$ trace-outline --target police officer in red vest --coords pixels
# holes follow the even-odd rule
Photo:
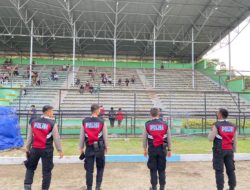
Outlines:
[[[171,134],[170,129],[165,122],[160,119],[159,118],[160,114],[160,110],[157,108],[151,108],[150,112],[152,119],[145,124],[145,128],[143,136],[143,142],[144,154],[145,158],[148,154],[149,157],[147,165],[150,170],[151,182],[152,188],[151,186],[150,190],[157,190],[157,182],[158,180],[157,173],[158,171],[159,178],[160,190],[164,190],[166,182],[165,178],[166,160],[166,156],[170,157],[171,155]]]
[[[44,114],[39,118],[34,119],[31,123],[31,127],[28,132],[26,149],[27,151],[26,156],[27,154],[27,161],[25,161],[25,165],[27,169],[24,182],[24,190],[31,190],[31,186],[33,182],[34,171],[36,170],[38,163],[41,157],[42,163],[42,169],[43,177],[42,186],[42,190],[48,190],[50,186],[51,178],[51,172],[53,168],[53,140],[61,159],[63,156],[63,154],[61,146],[60,139],[58,132],[58,128],[55,122],[53,114],[53,107],[49,106],[44,106],[42,110]]]
[[[100,109],[99,105],[95,104],[94,103],[91,107],[91,111],[92,115],[93,116],[85,118],[82,122],[82,126],[80,134],[80,154],[84,154],[84,145],[86,145],[84,166],[86,171],[86,180],[87,190],[92,190],[93,180],[94,162],[96,161],[97,172],[96,181],[96,190],[100,190],[104,171],[105,163],[105,153],[107,153],[107,129],[105,125],[104,124],[104,120],[98,117],[100,113]]]
[[[234,190],[236,186],[235,166],[234,163],[234,152],[236,151],[237,137],[236,126],[235,126],[226,120],[229,114],[227,110],[222,108],[217,112],[217,116],[218,120],[211,128],[211,131],[208,136],[208,140],[213,141],[213,167],[215,171],[216,182],[218,190],[223,190],[224,186],[224,165],[225,165],[228,178],[229,190]]]

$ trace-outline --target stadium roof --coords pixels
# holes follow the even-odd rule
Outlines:
[[[167,58],[172,57],[176,57],[186,60],[191,60],[192,27],[194,32],[195,52],[195,58],[198,58],[224,37],[234,28],[249,16],[250,4],[250,0],[121,0],[117,1],[111,0],[0,0],[0,51],[6,51],[29,52],[30,46],[31,23],[34,22],[34,52],[39,52],[52,54],[57,53],[72,53],[74,30],[74,25],[76,32],[76,54],[103,54],[112,55],[113,51],[113,40],[117,38],[117,55],[146,56],[152,56],[153,52],[152,47],[154,37],[153,32],[155,27],[156,55]]]

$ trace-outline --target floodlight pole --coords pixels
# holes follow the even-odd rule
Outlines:
[[[156,38],[155,31],[155,27],[154,25],[153,36],[153,88],[155,88],[156,84],[156,47],[155,36]]]
[[[229,60],[229,79],[231,80],[232,75],[231,60],[231,37],[229,32],[228,37],[228,46]]]
[[[195,76],[194,61],[194,31],[192,27],[192,86],[194,90],[195,86]]]
[[[72,84],[74,88],[75,82],[75,53],[76,43],[75,45],[76,41],[76,29],[75,22],[73,28],[74,28],[73,31],[73,66],[72,71],[73,75],[73,79]]]
[[[32,69],[33,55],[33,19],[31,22],[31,27],[30,42],[30,57],[29,72],[29,86],[31,86],[31,81],[32,73]]]
[[[116,56],[117,52],[116,53],[117,49],[116,47],[117,45],[117,41],[115,36],[114,43],[114,52],[113,61],[113,65],[114,69],[113,67],[114,71],[113,69],[114,75],[114,88],[116,85],[116,63],[117,59],[116,61],[117,57],[117,54]]]

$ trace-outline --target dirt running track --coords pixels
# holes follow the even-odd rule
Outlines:
[[[209,162],[191,162],[185,163],[169,163],[167,170],[167,190],[216,190],[215,186],[214,173]],[[149,190],[149,173],[144,163],[108,163],[106,166],[102,190]],[[51,190],[85,190],[85,173],[81,164],[56,164],[53,173],[53,177],[51,186]],[[23,179],[25,170],[24,166],[16,165],[10,165],[6,166],[0,166],[0,190],[21,190],[23,186]],[[250,161],[236,162],[237,172],[237,177],[238,183],[237,190],[250,190]],[[35,190],[40,190],[41,178],[41,168],[39,167],[36,173],[33,188]],[[227,183],[225,183],[226,190],[227,188]]]

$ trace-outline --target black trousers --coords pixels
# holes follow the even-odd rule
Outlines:
[[[219,190],[223,190],[224,186],[224,166],[225,164],[226,171],[228,178],[228,184],[230,188],[230,190],[232,189],[233,190],[236,186],[235,166],[234,161],[234,154],[232,150],[213,150],[213,167],[215,171],[215,173],[217,188]]]
[[[166,149],[165,151],[162,146],[156,148],[155,147],[151,147],[148,149],[148,153],[149,157],[147,165],[150,170],[151,184],[154,189],[157,185],[158,181],[158,177],[159,175],[159,182],[160,186],[165,186],[166,182],[166,177],[165,173],[166,167]],[[158,176],[157,175],[158,172]]]
[[[96,156],[93,148],[91,147],[87,147],[86,149],[84,166],[86,171],[86,181],[87,189],[92,189],[93,181],[94,163],[96,162],[97,173],[96,178],[96,186],[99,187],[100,187],[102,182],[104,170],[105,165],[105,161],[104,150],[103,153],[101,155],[97,156]]]
[[[115,119],[116,118],[109,118],[110,122],[110,126],[113,127],[114,127]]]
[[[42,163],[42,172],[43,176],[42,185],[42,189],[45,190],[49,189],[51,181],[51,172],[53,168],[54,164],[53,163],[53,150],[39,149],[32,148],[30,151],[30,155],[25,165],[26,165],[26,169],[27,168],[25,176],[24,185],[31,185],[33,182],[34,173],[37,167],[38,163],[41,157]]]

